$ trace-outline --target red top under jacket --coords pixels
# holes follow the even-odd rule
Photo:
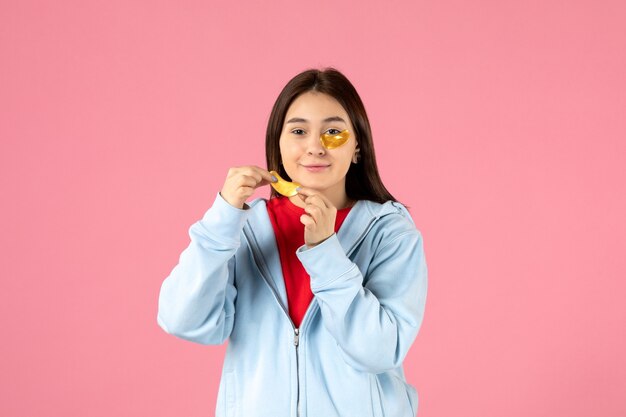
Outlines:
[[[305,213],[303,208],[298,207],[285,197],[277,197],[269,200],[267,204],[268,213],[275,233],[288,301],[288,308],[290,316],[295,326],[299,327],[313,296],[310,286],[310,278],[297,257],[296,250],[304,244],[304,226],[300,221],[300,216]],[[339,230],[351,207],[337,210],[335,225],[335,233]]]

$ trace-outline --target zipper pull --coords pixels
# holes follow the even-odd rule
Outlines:
[[[297,347],[299,344],[299,329],[297,328],[293,331],[295,332],[294,339],[294,345]]]

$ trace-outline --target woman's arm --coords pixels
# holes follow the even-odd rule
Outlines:
[[[191,241],[188,247],[181,253],[178,263],[162,284],[159,299],[157,322],[166,332],[186,340],[204,344],[222,344],[228,337],[233,327],[234,313],[234,302],[237,292],[234,283],[235,253],[240,244],[240,234],[248,214],[246,207],[239,209],[232,206],[218,194],[214,203],[201,219],[190,227],[189,234]]]
[[[336,236],[332,236],[317,246],[307,249],[299,248],[298,256],[311,278],[311,288],[320,306],[323,322],[326,328],[334,337],[346,362],[359,371],[380,373],[400,366],[417,334],[423,318],[427,288],[427,269],[424,254],[422,236],[415,228],[399,233],[377,249],[368,270],[367,284],[363,286],[364,278],[358,267],[346,255]]]

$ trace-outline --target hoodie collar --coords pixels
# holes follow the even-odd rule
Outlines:
[[[259,198],[248,203],[250,212],[244,228],[244,233],[251,237],[251,250],[256,254],[255,258],[262,272],[264,271],[270,281],[268,284],[272,286],[286,307],[287,299],[284,279],[274,232],[267,210],[267,199]],[[373,225],[377,219],[391,213],[398,213],[406,210],[401,204],[390,201],[382,204],[366,200],[358,200],[351,209],[336,236],[347,255],[358,242]]]
[[[376,219],[391,213],[405,212],[406,210],[401,204],[389,201],[383,204],[367,200],[358,200],[351,209],[338,232],[337,237],[346,252],[351,249],[361,236],[367,227]],[[260,198],[254,200],[249,204],[251,212],[247,221],[247,225],[259,244],[264,256],[269,259],[272,251],[277,258],[277,247],[275,242],[275,238],[267,210],[267,200]],[[273,245],[268,243],[273,242]]]

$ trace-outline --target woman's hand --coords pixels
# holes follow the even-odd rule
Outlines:
[[[304,234],[305,243],[308,247],[312,247],[324,241],[334,233],[335,224],[337,209],[333,205],[326,197],[314,190],[302,187],[298,191],[298,196],[302,199],[305,204],[304,208],[305,212],[299,219],[305,225]]]
[[[237,208],[242,209],[246,201],[254,192],[256,188],[276,181],[271,174],[266,170],[257,166],[243,166],[241,167],[234,167],[229,169],[225,182],[220,192],[221,195],[228,203]]]

